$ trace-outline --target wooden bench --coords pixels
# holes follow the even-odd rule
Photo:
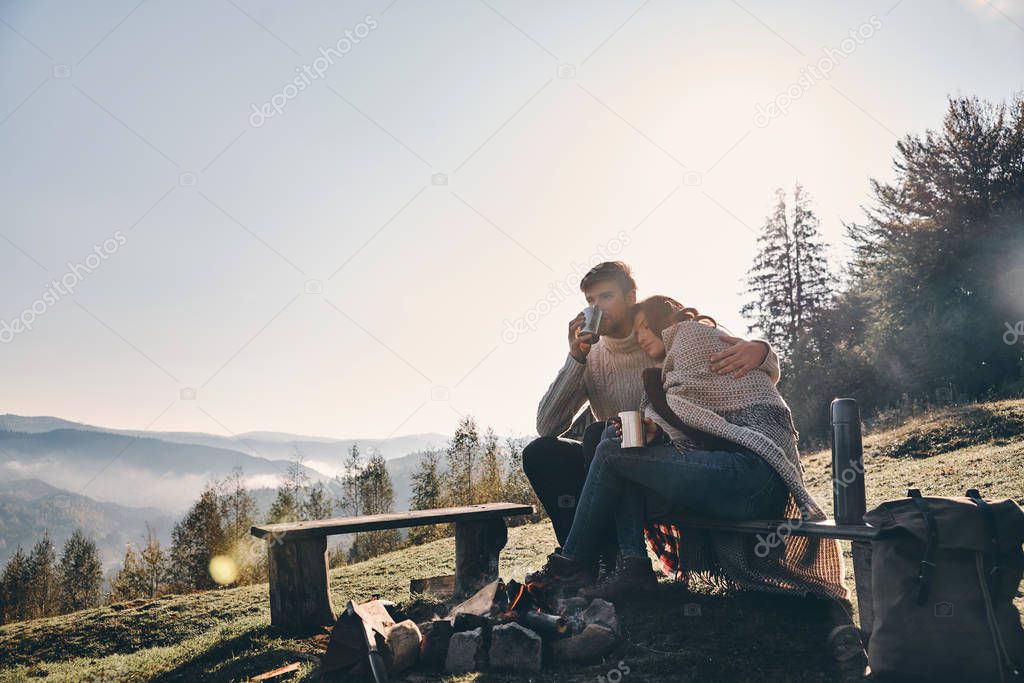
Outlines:
[[[251,534],[266,541],[269,561],[269,587],[272,625],[290,632],[307,632],[321,625],[333,625],[335,614],[330,595],[327,537],[331,535],[449,523],[454,522],[456,547],[455,588],[457,595],[468,595],[498,577],[498,557],[507,540],[505,517],[534,514],[534,506],[500,502],[487,504],[290,523],[258,525],[251,528]]]
[[[871,542],[877,531],[862,520],[866,510],[862,438],[859,411],[856,400],[847,398],[838,398],[831,402],[833,496],[834,500],[834,519],[812,522],[795,519],[729,521],[674,515],[652,520],[661,523],[670,523],[680,527],[719,530],[758,535],[782,537],[783,533],[810,537],[831,538],[851,541],[854,575],[862,636],[865,642],[870,634],[873,620],[871,577]]]

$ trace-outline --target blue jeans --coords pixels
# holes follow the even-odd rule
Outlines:
[[[673,510],[714,518],[736,520],[780,517],[789,494],[785,483],[774,469],[761,457],[750,451],[738,452],[693,450],[681,452],[670,444],[624,449],[615,434],[615,424],[609,424],[603,434],[587,476],[569,535],[563,548],[563,554],[579,561],[592,561],[602,540],[600,536],[613,520],[622,557],[645,557],[646,553],[643,534],[646,518],[646,490],[651,490],[671,504]]]

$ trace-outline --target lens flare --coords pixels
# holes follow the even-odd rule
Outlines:
[[[237,563],[230,556],[222,555],[218,555],[211,558],[209,566],[209,572],[212,579],[219,585],[229,585],[237,581],[239,574]]]

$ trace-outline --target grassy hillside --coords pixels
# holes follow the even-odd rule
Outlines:
[[[174,596],[95,609],[71,615],[0,627],[0,680],[22,680],[48,675],[51,680],[241,680],[295,660],[304,663],[297,680],[310,679],[320,645],[314,640],[284,640],[270,630],[266,584],[185,596]],[[687,594],[677,586],[665,584],[653,601],[633,603],[621,614],[626,638],[605,664],[551,670],[532,680],[593,681],[620,660],[630,666],[630,681],[695,680],[828,681],[840,676],[823,645],[831,623],[823,604],[752,593],[729,596],[706,593]],[[959,494],[972,485],[991,497],[1013,497],[1024,504],[1024,401],[1008,401],[943,411],[919,417],[897,429],[871,435],[865,440],[868,506],[904,495],[907,486],[917,486],[930,494]],[[409,600],[408,579],[453,571],[454,541],[448,539],[333,571],[332,594],[337,610],[349,599],[366,599],[376,592],[398,602]],[[525,571],[540,564],[554,543],[548,525],[540,524],[511,529],[509,543],[502,555],[502,576],[521,578]],[[825,451],[806,455],[805,468],[811,489],[828,510],[831,504],[830,455]],[[451,681],[499,681],[520,679],[490,674],[458,677]],[[683,607],[687,603],[700,605],[700,615],[689,617]],[[1024,610],[1024,597],[1018,594],[1018,607]]]

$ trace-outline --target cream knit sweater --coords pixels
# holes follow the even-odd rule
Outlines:
[[[537,431],[539,436],[557,436],[568,430],[576,413],[588,402],[592,413],[597,420],[605,420],[627,410],[638,410],[645,396],[642,378],[643,370],[656,364],[643,351],[636,341],[634,332],[626,338],[603,336],[591,348],[583,364],[568,354],[555,379],[541,400],[537,412]],[[769,351],[760,368],[777,384],[780,374],[778,357],[769,345]],[[722,334],[731,334],[720,326],[717,331]]]

